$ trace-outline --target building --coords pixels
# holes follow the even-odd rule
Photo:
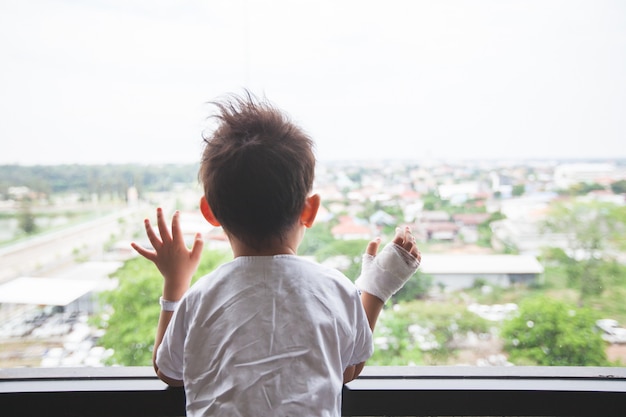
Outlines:
[[[422,273],[432,276],[434,285],[449,291],[461,290],[473,287],[478,282],[501,287],[508,287],[517,283],[529,283],[536,282],[544,269],[535,257],[526,255],[473,255],[423,254],[420,269]]]
[[[607,185],[616,180],[625,178],[626,174],[623,169],[618,169],[614,164],[608,163],[574,163],[572,164],[563,164],[556,167],[554,171],[554,182],[557,187],[564,189],[579,183],[597,183]]]
[[[350,216],[341,216],[338,224],[331,229],[331,232],[334,239],[339,240],[344,240],[371,239],[374,235],[374,231],[371,226],[359,222],[354,218]]]

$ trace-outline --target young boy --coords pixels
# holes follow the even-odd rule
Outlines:
[[[205,194],[200,203],[201,212],[210,224],[224,227],[235,258],[199,280],[190,288],[190,282],[200,260],[203,244],[201,237],[197,235],[190,251],[183,241],[178,212],[173,215],[170,232],[161,209],[157,209],[158,236],[146,218],[145,227],[154,251],[132,244],[138,253],[155,263],[164,278],[162,309],[158,325],[153,360],[157,375],[170,386],[185,386],[188,416],[340,416],[342,384],[356,379],[373,350],[372,331],[385,301],[411,277],[419,265],[420,255],[409,229],[397,230],[395,238],[377,255],[380,239],[373,240],[367,247],[357,287],[340,272],[296,256],[306,228],[311,228],[320,204],[320,195],[311,194],[315,164],[312,140],[269,103],[259,101],[248,94],[217,103],[219,125],[205,144],[199,175]]]

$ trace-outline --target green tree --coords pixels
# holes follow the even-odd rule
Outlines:
[[[512,195],[515,196],[520,196],[524,194],[525,192],[525,185],[523,184],[517,184],[513,186],[512,191]]]
[[[567,194],[572,195],[576,195],[578,196],[585,195],[592,191],[604,190],[606,188],[600,184],[594,183],[586,183],[582,182],[577,184],[572,185],[567,191]]]
[[[158,300],[162,292],[163,279],[155,266],[144,258],[138,257],[126,262],[113,276],[119,280],[119,286],[114,290],[102,294],[102,301],[113,309],[108,321],[103,317],[100,324],[106,329],[106,333],[99,341],[100,345],[114,350],[114,354],[110,360],[111,364],[117,364],[127,366],[151,366],[155,332],[160,312]],[[228,260],[231,255],[223,252],[205,251],[202,259],[193,281],[211,271],[224,262]]]
[[[324,247],[332,243],[335,239],[330,231],[334,223],[327,222],[325,223],[315,223],[311,228],[307,230],[301,243],[298,249],[298,254],[306,256],[314,256],[317,251],[321,251]]]
[[[392,301],[395,303],[406,301],[411,301],[416,299],[420,299],[425,297],[432,286],[433,278],[432,276],[425,274],[418,270],[412,278],[408,280],[402,288],[397,293],[392,296]]]
[[[35,217],[31,209],[31,203],[29,199],[24,199],[21,204],[20,211],[18,215],[18,224],[20,229],[25,233],[29,235],[36,232],[37,228]]]
[[[375,349],[373,354],[368,360],[368,365],[389,366],[401,366],[422,364],[424,362],[423,353],[419,345],[413,339],[408,330],[412,323],[409,317],[395,314],[386,310],[380,317],[374,336]]]
[[[612,183],[611,183],[610,187],[614,194],[626,194],[626,179],[622,179],[624,180],[619,180]]]
[[[323,262],[331,257],[340,256],[346,257],[348,261],[348,267],[340,269],[344,274],[352,280],[356,279],[360,273],[361,267],[362,256],[370,240],[358,239],[356,240],[335,240],[320,248],[314,253],[315,258],[320,262]]]
[[[479,236],[477,244],[484,247],[491,247],[492,233],[491,224],[492,222],[501,220],[507,217],[499,211],[492,213],[488,219],[482,223],[478,225],[478,232]]]
[[[578,308],[567,303],[544,296],[525,299],[520,305],[519,314],[506,322],[503,326],[501,335],[504,341],[504,348],[509,354],[509,360],[516,364],[550,366],[608,366],[604,343],[600,335],[595,329],[595,312],[587,308]]]
[[[143,165],[127,164],[115,165],[111,164],[103,165],[36,165],[32,166],[12,165],[0,165],[0,190],[4,190],[13,185],[23,185],[38,193],[50,194],[70,191],[80,193],[87,198],[92,194],[109,195],[124,199],[127,187],[134,184],[140,191],[159,191],[170,190],[178,183],[193,183],[197,182],[198,163],[192,164],[165,164]],[[162,175],[165,171],[169,175]]]
[[[421,364],[427,363],[431,365],[440,364],[446,364],[450,356],[454,355],[457,350],[457,339],[472,331],[477,334],[489,332],[489,326],[487,321],[472,313],[467,311],[464,305],[459,304],[455,305],[432,303],[422,301],[401,302],[392,308],[384,308],[374,333],[376,348],[375,352],[368,364],[389,366],[398,365]]]
[[[436,342],[436,346],[426,352],[425,358],[427,363],[431,365],[446,365],[450,356],[456,355],[458,348],[458,340],[464,338],[468,333],[481,334],[488,334],[490,325],[486,320],[475,314],[468,311],[464,305],[460,304],[452,306],[448,304],[429,304],[421,300],[418,305],[416,301],[409,310],[414,322],[424,328],[428,328],[435,337]]]
[[[432,211],[437,210],[441,210],[448,207],[449,203],[441,199],[439,195],[434,191],[430,191],[422,197],[424,204],[424,210]]]
[[[162,279],[155,267],[142,258],[135,258],[126,262],[124,266],[114,274],[120,283],[116,290],[102,294],[102,301],[112,307],[112,313],[108,319],[102,323],[106,330],[105,335],[98,341],[103,347],[114,349],[114,354],[110,360],[111,364],[116,364],[128,366],[146,366],[151,364],[152,350],[156,325],[158,321],[160,308],[157,301],[162,291]]]
[[[566,238],[568,243],[566,250],[568,259],[565,265],[570,285],[579,289],[581,303],[591,296],[602,294],[606,284],[602,274],[603,261],[612,261],[612,252],[623,250],[626,245],[623,237],[626,232],[626,208],[608,203],[586,202],[577,202],[569,204],[557,204],[552,207],[542,226],[543,230],[560,234]]]

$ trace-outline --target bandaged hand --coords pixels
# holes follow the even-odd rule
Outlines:
[[[360,290],[373,295],[385,302],[394,294],[403,287],[406,282],[413,276],[420,264],[421,257],[410,229],[407,227],[403,229],[397,228],[393,242],[386,245],[380,253],[376,255],[377,245],[375,245],[372,254],[368,245],[368,251],[363,255],[361,274],[355,283]]]

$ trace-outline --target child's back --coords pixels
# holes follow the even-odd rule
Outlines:
[[[367,248],[359,283],[361,292],[341,273],[295,256],[307,228],[312,226],[320,204],[320,196],[312,194],[315,160],[312,140],[273,107],[247,96],[218,104],[220,125],[206,143],[199,175],[205,189],[199,208],[213,226],[222,226],[228,237],[235,259],[202,278],[190,289],[190,282],[200,260],[203,244],[198,234],[190,251],[184,243],[177,213],[173,217],[170,231],[161,209],[157,209],[158,236],[146,219],[146,231],[154,250],[132,245],[142,255],[156,264],[164,278],[162,309],[155,340],[154,365],[159,377],[168,384],[186,388],[188,416],[315,415],[340,416],[342,384],[356,378],[373,350],[372,331],[385,301],[416,271],[419,255],[409,229],[398,230],[393,242],[377,255],[380,240],[371,241]]]
[[[168,335],[157,356],[157,364],[161,372],[184,381],[192,415],[317,415],[340,415],[343,370],[348,366],[364,362],[372,353],[371,332],[356,289],[348,279],[338,272],[293,255],[279,255],[263,257],[239,257],[198,281],[181,302],[176,316],[169,326]],[[178,356],[183,351],[182,364]]]

